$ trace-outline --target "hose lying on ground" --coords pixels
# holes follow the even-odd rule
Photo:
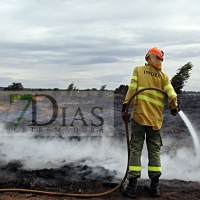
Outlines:
[[[63,196],[85,198],[101,197],[112,193],[121,187],[126,179],[128,171],[129,161],[130,150],[129,143],[129,137],[128,124],[126,121],[125,124],[126,140],[128,156],[127,168],[124,176],[121,182],[114,188],[108,191],[102,193],[92,194],[75,194],[56,192],[52,192],[36,190],[24,189],[16,188],[4,189],[0,189],[0,192],[16,192],[29,193],[45,195],[56,196]],[[157,88],[145,88],[136,92],[131,98],[127,104],[126,110],[128,111],[131,101],[132,103],[133,98],[141,92],[145,90],[155,90],[159,91],[164,94],[166,93],[164,91]]]

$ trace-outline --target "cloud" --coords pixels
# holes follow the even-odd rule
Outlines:
[[[175,1],[161,2],[153,3],[146,0],[139,1],[132,1],[128,0],[124,2],[111,0],[109,1],[96,1],[89,0],[83,3],[81,0],[55,1],[46,0],[42,1],[33,0],[31,2],[23,0],[16,1],[11,0],[2,3],[0,10],[0,32],[1,36],[0,41],[0,64],[1,70],[0,75],[3,79],[3,73],[14,72],[16,76],[9,76],[12,80],[17,79],[26,82],[27,87],[34,87],[39,84],[43,87],[51,87],[47,80],[54,80],[55,85],[59,86],[59,82],[65,79],[71,79],[81,87],[89,87],[97,72],[97,67],[99,67],[98,74],[108,75],[112,74],[120,77],[120,70],[122,80],[128,80],[134,66],[144,64],[144,57],[149,48],[157,46],[165,51],[165,61],[164,65],[171,66],[166,68],[166,73],[172,76],[175,70],[179,67],[190,61],[196,66],[199,62],[198,58],[200,43],[200,36],[197,34],[200,28],[198,21],[199,16],[198,5],[194,0],[182,2],[181,0]],[[114,89],[120,85],[112,79],[106,83],[110,89]],[[102,85],[105,79],[98,79],[98,88]],[[197,79],[193,79],[189,84],[197,83]],[[126,71],[121,69],[126,65]],[[194,73],[199,73],[197,67]],[[1,86],[6,82],[0,82]]]

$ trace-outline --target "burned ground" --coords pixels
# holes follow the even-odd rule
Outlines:
[[[98,168],[102,175],[100,178],[99,175],[93,173],[94,170],[88,166],[79,166],[74,164],[68,165],[58,169],[49,169],[35,170],[29,171],[20,169],[21,165],[19,161],[14,161],[1,168],[0,181],[0,187],[5,189],[8,188],[19,188],[23,189],[56,192],[70,194],[94,194],[103,193],[115,188],[119,183],[114,181],[115,172],[111,172],[101,167]],[[160,183],[161,197],[155,199],[166,199],[170,200],[183,199],[200,199],[200,183],[196,182],[186,181],[174,179],[175,180],[165,180],[161,179]],[[5,200],[12,199],[28,199],[26,198],[35,199],[78,199],[74,197],[62,196],[57,196],[37,194],[27,191],[27,193],[14,192],[0,193],[0,197]],[[149,192],[149,180],[139,180],[138,185],[138,195],[137,199],[151,199]],[[94,199],[129,199],[123,195],[120,187],[119,189],[107,195],[96,197]]]

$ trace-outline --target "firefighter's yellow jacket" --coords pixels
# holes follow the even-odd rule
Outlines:
[[[168,99],[169,109],[175,109],[177,106],[177,95],[175,92],[167,74],[149,65],[144,66],[139,66],[135,67],[129,88],[126,95],[125,100],[122,104],[128,103],[134,93],[144,88],[157,88],[162,90],[166,92]],[[142,125],[151,126],[155,130],[161,129],[163,120],[164,98],[164,93],[154,90],[146,90],[141,92],[134,98],[133,103],[134,104],[132,114],[132,118],[138,123]]]

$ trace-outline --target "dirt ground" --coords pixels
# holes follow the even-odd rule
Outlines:
[[[148,187],[144,186],[138,186],[138,195],[137,199],[143,200],[150,199],[157,199],[178,200],[182,200],[187,199],[195,200],[200,199],[200,184],[198,183],[191,182],[185,183],[187,182],[183,183],[181,181],[173,180],[175,181],[171,181],[171,186],[161,185],[161,193],[160,197],[154,198],[150,197],[149,195],[149,191]],[[3,192],[5,193],[0,193],[0,199],[3,200],[9,200],[18,199],[25,200],[23,199],[44,200],[57,200],[76,199],[82,199],[77,197],[60,196],[62,197],[55,196],[36,194],[28,192],[27,193],[13,192]],[[91,183],[90,184],[90,189],[92,193],[96,194],[103,191],[104,192],[109,190],[113,188],[109,185],[104,185],[106,184],[99,185],[101,184],[97,182],[93,182]],[[103,196],[99,197],[94,197],[93,199],[124,199],[128,199],[130,198],[124,196],[121,191],[121,189],[119,189],[108,195]],[[60,191],[65,190],[66,185],[62,187],[54,188],[51,189],[54,190]],[[180,182],[180,186],[173,186],[173,182]],[[83,199],[92,199],[87,197]],[[72,193],[77,191],[71,191]]]
[[[102,177],[96,177],[92,175],[93,178],[89,178],[92,168],[88,166],[81,166],[67,165],[61,168],[57,169],[46,169],[29,171],[20,169],[20,162],[15,161],[1,168],[0,181],[0,200],[28,199],[37,200],[57,200],[78,199],[82,199],[79,197],[71,197],[66,194],[97,194],[106,192],[111,190],[116,187],[119,183],[113,182],[113,178],[108,171],[102,168],[98,169],[102,172]],[[156,199],[179,200],[190,199],[194,200],[196,199],[200,199],[200,183],[198,182],[185,181],[176,179],[172,180],[168,180],[160,179],[160,188],[161,196]],[[138,179],[138,195],[137,199],[145,200],[146,199],[155,199],[149,196],[149,188],[150,180],[144,180]],[[127,197],[125,197],[121,191],[121,187],[113,192],[109,194],[103,196],[93,197],[93,199],[130,199]],[[46,195],[34,193],[33,191],[40,191],[55,192],[64,193],[67,195],[56,196],[58,195]],[[27,189],[27,192],[23,193],[19,191],[13,192],[2,192],[1,189],[8,189],[11,188]],[[76,172],[79,171],[78,177],[71,175]],[[86,197],[83,199],[90,199],[92,198]]]

